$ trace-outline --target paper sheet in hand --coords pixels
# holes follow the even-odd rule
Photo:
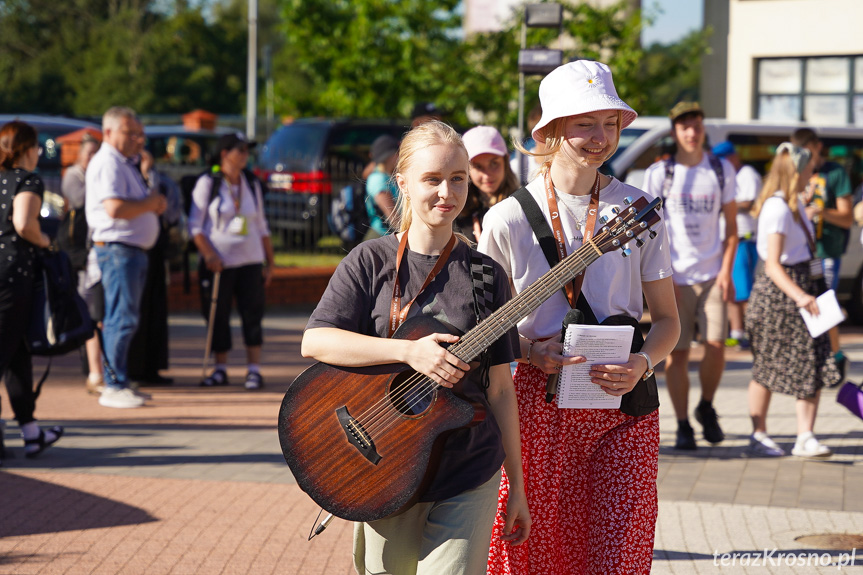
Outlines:
[[[611,326],[572,324],[568,326],[563,346],[563,355],[568,356],[581,355],[587,358],[586,362],[574,365],[566,366],[561,371],[557,395],[557,404],[559,408],[577,408],[616,409],[620,407],[621,398],[609,395],[598,385],[591,382],[589,373],[593,364],[620,364],[628,362],[635,327],[629,325]]]
[[[839,305],[834,290],[830,289],[816,298],[816,302],[819,310],[819,316],[814,316],[804,309],[800,309],[801,314],[812,337],[814,338],[819,336],[840,323],[845,319],[844,314]]]

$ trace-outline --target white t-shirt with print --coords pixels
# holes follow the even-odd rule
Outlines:
[[[629,245],[633,254],[625,259],[618,249],[604,254],[586,269],[582,291],[599,321],[613,315],[624,313],[639,320],[643,313],[643,300],[641,282],[650,282],[671,276],[672,272],[664,223],[662,219],[651,228],[657,232],[656,239],[650,239],[646,231],[640,237],[646,241],[640,250],[633,240]],[[549,265],[518,201],[513,198],[507,198],[490,209],[483,219],[483,229],[478,248],[501,264],[513,283],[516,293],[520,293],[549,271]],[[519,333],[533,339],[549,337],[560,333],[562,319],[570,307],[561,289],[557,291],[535,311],[519,323]],[[584,213],[588,207],[589,196],[573,196],[558,193],[561,223],[567,239],[567,254],[571,254],[582,245]],[[606,214],[612,219],[611,207],[624,208],[623,199],[627,197],[652,199],[638,189],[613,179],[611,183],[600,191],[599,217]],[[547,221],[551,226],[543,179],[539,176],[526,187],[540,207]],[[576,225],[576,220],[583,222],[580,230]]]
[[[727,160],[720,160],[724,171],[724,189],[720,191],[718,179],[705,153],[700,163],[691,167],[675,163],[672,183],[664,199],[664,210],[670,243],[671,260],[674,272],[674,282],[679,285],[693,285],[714,279],[721,269],[723,249],[720,225],[722,206],[735,201],[735,170]],[[665,161],[660,161],[650,166],[645,173],[645,192],[655,197],[662,196],[665,177]]]
[[[779,262],[784,265],[791,265],[807,261],[811,258],[810,251],[807,238],[799,222],[795,221],[790,208],[781,195],[776,195],[767,199],[763,205],[758,217],[757,251],[760,259],[766,261],[768,253],[768,239],[771,234],[782,234],[784,238],[783,249]],[[810,234],[814,234],[813,226],[805,215],[802,219]],[[805,214],[805,206],[798,198],[798,214]]]

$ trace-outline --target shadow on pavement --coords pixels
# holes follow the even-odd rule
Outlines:
[[[0,507],[3,511],[3,520],[0,524],[0,538],[18,536],[149,523],[158,520],[141,509],[103,497],[24,476],[0,472]],[[0,564],[10,558],[0,559]]]

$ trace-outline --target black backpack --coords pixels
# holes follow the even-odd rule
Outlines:
[[[76,271],[85,269],[89,249],[88,242],[88,227],[84,205],[79,208],[72,208],[64,215],[60,223],[56,239],[57,247],[68,255],[72,269]]]
[[[361,242],[370,225],[370,220],[367,208],[365,186],[363,182],[359,180],[341,188],[338,194],[332,197],[328,223],[333,233],[341,239],[344,244],[357,244]]]
[[[34,272],[35,276],[33,301],[28,330],[27,345],[31,355],[42,356],[61,355],[77,349],[93,336],[94,326],[85,302],[77,292],[69,258],[65,252],[44,250],[35,261]]]

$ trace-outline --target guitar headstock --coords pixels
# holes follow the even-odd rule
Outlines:
[[[649,202],[645,197],[640,197],[633,202],[628,196],[624,201],[625,206],[623,211],[615,211],[613,219],[609,220],[605,215],[599,219],[599,224],[602,225],[601,231],[595,235],[591,241],[602,253],[606,253],[623,248],[622,254],[625,258],[631,254],[631,249],[625,245],[634,239],[639,248],[644,244],[644,240],[638,237],[646,230],[651,240],[657,234],[650,227],[660,220],[657,210],[662,204],[662,200],[658,197]]]

